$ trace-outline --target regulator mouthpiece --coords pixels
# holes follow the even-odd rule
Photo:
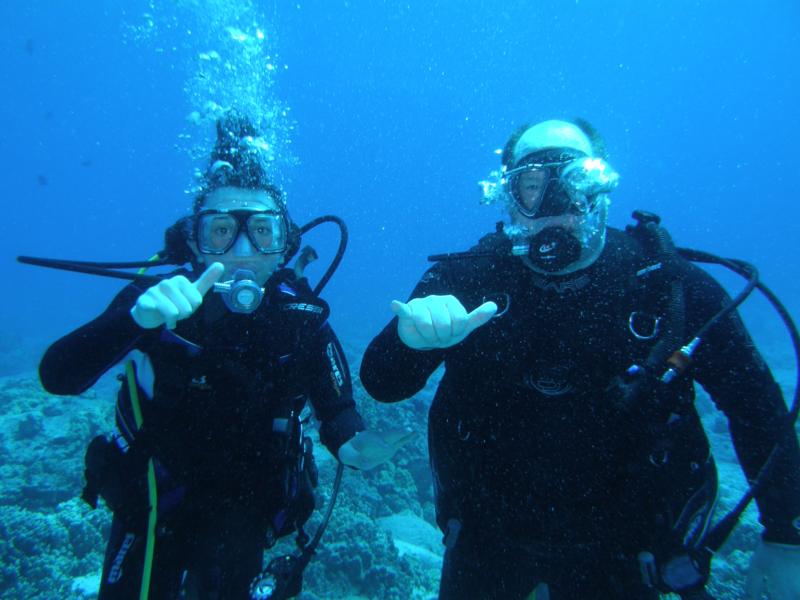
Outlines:
[[[263,299],[264,293],[264,289],[255,282],[255,275],[251,270],[239,269],[234,274],[232,279],[228,281],[214,284],[214,291],[222,295],[222,299],[230,311],[238,313],[251,313],[257,309]]]

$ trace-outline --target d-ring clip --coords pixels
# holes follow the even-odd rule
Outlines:
[[[635,338],[639,340],[651,340],[658,336],[660,327],[661,317],[640,311],[634,311],[630,314],[628,323],[630,331]]]

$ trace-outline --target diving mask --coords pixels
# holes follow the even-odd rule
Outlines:
[[[551,148],[532,153],[522,158],[515,167],[504,174],[503,181],[504,187],[520,214],[529,218],[542,218],[568,214],[583,215],[596,210],[599,196],[611,192],[618,184],[619,176],[603,159],[588,156],[577,150],[569,148]]]
[[[287,246],[287,220],[283,212],[272,210],[251,210],[245,209],[229,210],[207,209],[199,211],[195,217],[194,234],[198,249],[203,254],[219,255],[224,254],[232,248],[241,233],[245,233],[255,249],[261,254],[272,254],[284,252]]]

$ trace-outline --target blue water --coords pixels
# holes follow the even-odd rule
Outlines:
[[[203,80],[201,53],[231,49],[230,24],[254,36],[257,24],[265,38],[252,71],[260,74],[254,100],[288,109],[276,122],[284,146],[276,163],[276,177],[286,189],[293,218],[302,223],[319,214],[334,213],[348,221],[351,237],[347,257],[325,294],[333,307],[333,323],[343,338],[368,339],[387,321],[389,300],[406,296],[425,267],[427,254],[467,248],[502,216],[496,209],[479,206],[477,182],[499,163],[495,152],[519,123],[546,118],[584,116],[606,136],[611,161],[623,178],[613,198],[611,223],[623,226],[633,208],[659,212],[680,244],[752,260],[794,313],[800,306],[796,156],[800,137],[799,5],[793,0],[763,2],[670,0],[642,2],[585,0],[563,1],[282,1],[257,3],[236,23],[229,23],[224,2],[160,2],[156,8],[138,0],[64,2],[7,0],[0,5],[3,92],[0,96],[3,217],[0,221],[4,294],[0,295],[0,329],[5,339],[41,345],[97,314],[121,285],[116,281],[21,266],[14,261],[17,254],[96,260],[144,259],[160,248],[163,229],[188,210],[193,168],[206,166],[189,152],[212,141],[212,128],[194,125],[185,118],[200,107],[198,92],[230,83],[244,87],[254,76],[245,70],[218,82]],[[777,322],[763,319],[764,303],[753,303],[746,311],[759,336],[779,334]],[[308,237],[326,260],[332,253],[334,232],[326,229]],[[312,266],[312,279],[323,271]]]
[[[299,224],[325,213],[340,215],[349,224],[350,242],[345,260],[324,294],[332,307],[334,325],[352,355],[389,320],[389,301],[406,297],[426,267],[428,254],[466,249],[504,216],[496,208],[480,206],[478,182],[500,163],[495,152],[520,123],[550,118],[586,117],[605,135],[611,161],[623,178],[612,198],[611,223],[623,227],[635,207],[659,212],[679,244],[751,260],[793,313],[800,314],[796,155],[800,144],[800,4],[795,0],[704,0],[538,0],[534,1],[228,0],[5,0],[0,3],[0,175],[2,293],[0,297],[0,375],[34,367],[45,345],[98,314],[122,285],[119,281],[18,265],[17,254],[90,260],[139,260],[161,249],[164,228],[189,211],[194,170],[206,167],[203,155],[213,142],[213,106],[243,105],[272,126],[266,135],[275,150],[274,177],[287,193],[291,214]],[[26,376],[4,391],[7,454],[16,461],[7,487],[50,485],[51,464],[36,468],[48,442],[99,422],[88,407],[110,411],[110,392],[51,403]],[[45,540],[19,565],[48,563],[59,552],[72,554],[53,576],[24,575],[48,588],[52,578],[95,574],[97,557],[77,567],[84,555],[43,530],[62,531],[76,505],[12,506],[4,502],[4,525],[20,525],[14,539]],[[763,300],[754,299],[743,308],[748,323],[788,392],[792,366],[787,338]],[[51,462],[64,471],[53,486],[59,494],[74,496],[81,455],[53,443]],[[314,281],[335,249],[335,228],[326,225],[306,237],[321,253],[320,264],[308,268]],[[77,539],[78,545],[100,551],[98,513],[92,513],[94,538]],[[44,433],[19,436],[22,420],[40,424]],[[713,270],[733,292],[742,284],[734,278]],[[345,548],[348,555],[364,545],[361,537]],[[744,569],[732,562],[722,577]],[[742,538],[736,548],[753,546]]]

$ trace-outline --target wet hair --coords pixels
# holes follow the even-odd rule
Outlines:
[[[606,159],[607,155],[606,148],[604,140],[597,130],[588,120],[578,117],[567,121],[576,126],[589,138],[592,148],[594,156]],[[501,157],[501,164],[508,169],[513,168],[513,155],[515,146],[524,133],[536,123],[528,123],[524,124],[516,129],[510,136],[503,149]]]
[[[195,213],[199,210],[208,194],[221,187],[233,187],[266,191],[282,209],[286,207],[281,192],[272,182],[268,174],[268,162],[263,141],[258,130],[251,120],[234,109],[230,109],[216,123],[217,140],[210,156],[209,164],[201,180],[200,189],[194,200],[193,209]]]

